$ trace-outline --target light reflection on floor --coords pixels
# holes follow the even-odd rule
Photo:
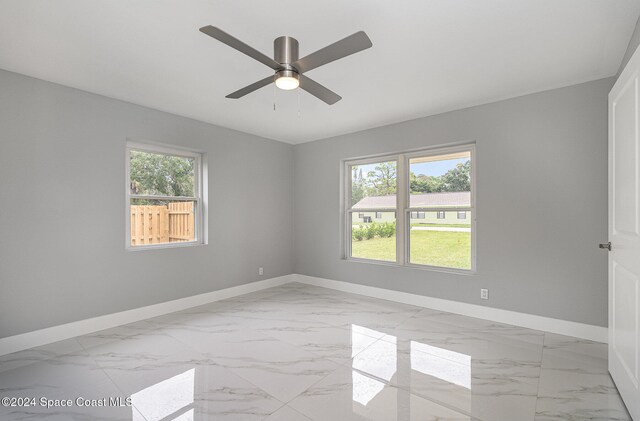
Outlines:
[[[424,374],[470,389],[471,387],[471,357],[467,355],[429,345],[414,341],[410,341],[411,363],[411,368]]]
[[[366,406],[370,402],[383,390],[385,383],[379,380],[389,382],[400,369],[398,360],[399,346],[397,338],[356,325],[352,325],[352,335],[356,332],[362,332],[365,328],[370,334],[374,332],[379,336],[385,336],[385,341],[379,341],[376,345],[376,354],[373,358],[352,360],[353,376],[353,401]],[[471,388],[471,356],[415,341],[409,341],[410,365],[411,370],[469,389]]]
[[[146,421],[158,421],[164,419],[168,419],[178,421],[186,421],[194,419],[194,414],[193,407],[195,395],[195,368],[186,371],[183,373],[157,383],[139,391],[131,395],[132,404],[145,414]]]

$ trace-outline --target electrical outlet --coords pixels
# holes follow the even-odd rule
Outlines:
[[[259,275],[263,275],[264,274],[263,267],[259,267],[258,273]]]
[[[481,294],[480,298],[484,300],[488,300],[489,298],[489,290],[487,289],[481,289]]]

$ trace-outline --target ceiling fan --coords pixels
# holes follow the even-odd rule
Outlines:
[[[226,96],[226,98],[238,99],[262,87],[274,82],[279,89],[290,90],[300,87],[331,106],[342,98],[338,94],[302,74],[321,66],[371,47],[372,43],[364,31],[360,31],[304,57],[299,59],[299,44],[296,39],[288,36],[282,36],[274,39],[274,60],[218,28],[213,26],[206,26],[199,29],[205,34],[249,56],[274,70],[275,74],[247,86]]]

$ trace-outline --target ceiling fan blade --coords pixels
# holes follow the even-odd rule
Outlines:
[[[252,92],[257,90],[262,87],[266,86],[274,82],[274,76],[269,76],[265,78],[252,84],[245,87],[226,96],[226,98],[237,99],[242,97]]]
[[[358,52],[371,47],[372,43],[364,31],[360,31],[345,38],[319,50],[304,57],[291,64],[295,68],[301,73],[305,72]]]
[[[283,67],[271,58],[216,27],[210,25],[200,28],[200,31],[225,44],[249,56],[275,70],[281,70]]]
[[[332,91],[322,85],[303,75],[300,75],[300,88],[301,88],[328,104],[331,105],[341,100],[341,97]]]

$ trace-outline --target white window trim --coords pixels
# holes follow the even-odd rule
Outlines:
[[[476,204],[475,200],[476,190],[476,151],[475,142],[456,146],[431,148],[402,153],[389,154],[344,160],[342,164],[343,186],[341,198],[341,232],[342,243],[340,248],[342,259],[347,261],[414,268],[419,269],[468,275],[477,273],[476,254]],[[469,207],[450,207],[446,211],[462,211],[471,212],[471,269],[462,269],[411,263],[409,250],[409,235],[411,216],[411,211],[442,211],[442,208],[427,208],[417,207],[411,208],[409,204],[409,160],[416,157],[435,156],[470,151],[471,169],[471,202]],[[351,252],[352,241],[351,236],[351,214],[355,212],[371,212],[369,211],[388,212],[396,212],[396,262],[352,257]],[[354,165],[363,165],[390,161],[396,161],[397,179],[396,208],[351,210],[351,175],[350,167]]]
[[[159,144],[133,141],[127,141],[125,151],[125,249],[129,251],[135,251],[155,249],[176,248],[196,246],[206,244],[205,229],[206,225],[205,216],[206,199],[204,195],[204,181],[206,158],[204,153],[178,147]],[[130,207],[131,199],[142,199],[179,200],[187,200],[196,202],[194,236],[196,240],[183,242],[167,243],[131,246],[131,220]],[[131,182],[130,177],[130,152],[133,150],[191,158],[195,160],[194,184],[195,196],[166,196],[144,195],[132,195],[130,189]]]

